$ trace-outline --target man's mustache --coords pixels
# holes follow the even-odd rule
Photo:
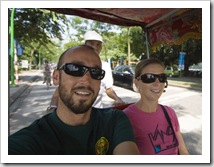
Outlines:
[[[76,90],[87,90],[93,93],[94,93],[94,90],[89,86],[80,86],[73,88],[74,92]]]

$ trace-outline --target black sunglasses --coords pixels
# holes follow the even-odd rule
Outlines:
[[[64,70],[65,73],[72,76],[80,77],[84,76],[87,71],[89,70],[91,77],[92,78],[96,80],[101,80],[103,79],[105,75],[105,71],[100,68],[94,67],[88,67],[83,65],[71,63],[65,63],[67,64],[63,64],[58,70]]]
[[[152,83],[156,81],[156,78],[158,78],[161,83],[163,83],[167,82],[167,78],[166,74],[152,74],[148,73],[150,74],[144,74],[136,78],[136,79],[140,80],[145,83]]]

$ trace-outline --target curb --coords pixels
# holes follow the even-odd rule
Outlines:
[[[167,84],[170,86],[174,86],[184,88],[195,90],[202,91],[202,88],[200,87],[195,87],[187,86],[180,84],[176,84],[171,83]]]
[[[19,86],[20,88],[14,93],[10,95],[10,105],[12,105],[16,100],[16,99],[20,97],[23,93],[30,85],[32,83],[40,76],[38,75],[34,76],[28,81],[28,82],[24,84]]]

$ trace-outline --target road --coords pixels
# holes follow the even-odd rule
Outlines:
[[[202,118],[201,120],[202,113],[202,92],[200,91],[192,90],[184,88],[169,86],[163,94],[159,102],[162,104],[167,105],[175,109],[177,115],[180,123],[181,129],[184,139],[189,151],[193,155],[202,155]],[[30,85],[31,86],[23,93],[21,97],[12,104],[9,109],[10,111],[10,134],[12,134],[18,130],[24,127],[29,125],[36,119],[41,117],[47,113],[45,111],[50,102],[50,99],[56,87],[51,86],[49,90],[46,90],[46,85],[42,83],[42,76]],[[114,86],[114,89],[117,93],[124,101],[128,103],[135,102],[140,98],[139,94],[130,90]],[[112,106],[113,101],[104,94],[103,102],[105,107]]]

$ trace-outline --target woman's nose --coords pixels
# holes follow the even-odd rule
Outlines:
[[[157,77],[155,77],[155,83],[160,83],[159,78]]]

